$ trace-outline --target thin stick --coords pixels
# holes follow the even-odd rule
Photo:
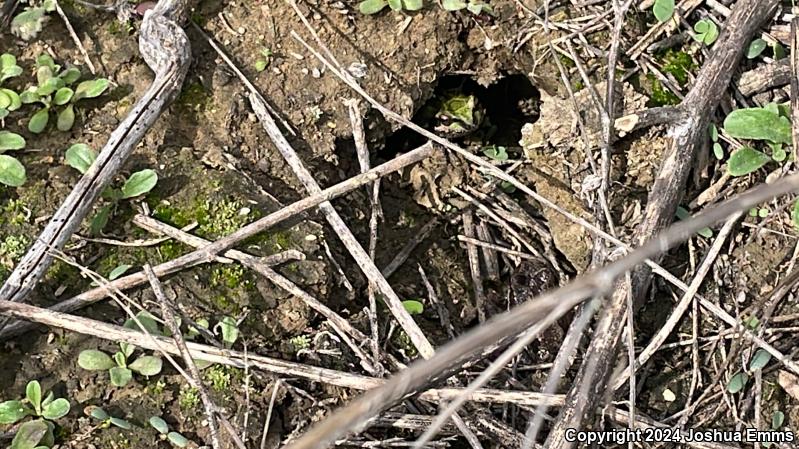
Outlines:
[[[267,449],[266,447],[268,431],[270,426],[272,414],[276,398],[280,388],[283,379],[277,379],[273,384],[272,392],[264,424],[262,436],[260,444],[260,449]]]
[[[223,252],[238,243],[292,217],[371,182],[378,178],[417,162],[430,156],[434,151],[431,144],[426,144],[414,150],[376,167],[366,173],[358,175],[289,205],[254,222],[223,238],[190,253],[154,267],[158,276],[163,276],[200,264],[214,260],[218,252]],[[72,311],[96,302],[106,297],[106,290],[97,288],[53,306],[53,310],[62,311]],[[147,282],[144,273],[137,273],[114,281],[110,284],[120,289],[133,287]],[[21,325],[13,324],[7,329],[0,330],[0,339],[4,339],[16,334],[24,329]]]
[[[54,5],[57,12],[63,21],[74,43],[75,43],[83,57],[91,73],[94,75],[96,74],[96,69],[91,60],[88,54],[81,41],[77,35],[68,18],[59,4],[58,0],[54,0]]]
[[[155,296],[159,303],[164,321],[171,332],[175,345],[183,359],[189,375],[187,379],[192,386],[198,390],[206,413],[212,447],[216,449],[222,448],[219,441],[218,428],[215,411],[215,406],[212,402],[208,393],[201,381],[201,377],[198,369],[190,354],[182,335],[177,321],[159,281],[152,268],[149,264],[144,264],[143,269],[147,277]]]

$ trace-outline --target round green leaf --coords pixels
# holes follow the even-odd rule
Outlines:
[[[71,104],[59,112],[57,119],[57,129],[61,131],[67,131],[71,129],[74,123],[75,115],[74,110],[74,106]]]
[[[4,94],[11,100],[10,105],[6,108],[11,111],[16,110],[20,108],[22,104],[20,96],[12,90],[4,88],[3,87],[0,91]]]
[[[38,413],[40,413],[42,396],[41,386],[39,382],[35,380],[28,382],[26,388],[26,398],[31,404]]]
[[[75,99],[76,101],[83,98],[94,98],[102,94],[107,88],[109,84],[109,80],[102,78],[99,79],[80,82],[75,91]]]
[[[179,433],[175,432],[169,432],[167,436],[168,440],[174,445],[182,448],[188,446],[189,440]]]
[[[12,101],[10,97],[4,92],[0,89],[0,108],[6,109],[10,106]]]
[[[51,420],[55,420],[67,415],[70,409],[70,404],[68,400],[64,398],[58,398],[49,404],[44,408],[42,416],[47,419]]]
[[[73,144],[65,153],[65,160],[68,165],[83,174],[87,171],[96,159],[96,153],[87,145],[82,143]]]
[[[129,364],[129,368],[134,371],[146,376],[152,376],[160,373],[162,366],[162,361],[160,358],[153,356],[141,356],[133,362]]]
[[[161,434],[168,434],[169,430],[167,423],[160,417],[156,416],[149,417],[149,424],[154,428]]]
[[[359,5],[359,10],[362,14],[369,15],[374,14],[382,10],[387,4],[386,0],[363,0]]]
[[[220,326],[222,334],[222,339],[226,344],[231,345],[238,339],[239,334],[239,330],[235,319],[229,316],[224,316],[220,322]]]
[[[18,134],[7,131],[0,131],[0,151],[17,150],[25,148],[26,142],[24,138]]]
[[[38,95],[46,97],[57,91],[59,88],[63,87],[64,82],[59,78],[50,78],[38,87],[36,91]]]
[[[124,387],[130,381],[132,377],[132,373],[130,369],[122,367],[116,366],[109,370],[111,382],[114,386],[120,387]]]
[[[80,77],[80,71],[76,68],[68,68],[61,72],[58,76],[63,80],[66,85],[70,85],[77,81]]]
[[[726,132],[731,136],[736,138],[758,140],[764,140],[775,143],[791,143],[792,139],[791,128],[791,122],[786,118],[781,116],[776,112],[763,108],[746,108],[733,111],[726,117],[723,125]]]
[[[63,87],[58,89],[55,94],[53,100],[54,104],[59,105],[63,105],[69,102],[71,98],[72,98],[74,94],[73,90],[67,87]]]
[[[407,312],[412,315],[422,314],[424,310],[424,307],[422,303],[416,300],[406,300],[401,302],[402,303]]]
[[[718,160],[722,160],[724,157],[724,151],[720,143],[716,142],[714,143],[713,144],[713,151],[714,155]]]
[[[16,59],[14,55],[7,53],[3,53],[5,54],[0,55],[0,70],[16,66]]]
[[[442,6],[444,10],[451,11],[457,11],[466,8],[467,5],[465,1],[461,0],[442,0]]]
[[[760,55],[764,51],[767,46],[767,44],[765,40],[759,38],[752,41],[749,46],[747,51],[747,55],[746,55],[748,59],[753,59]]]
[[[403,0],[404,9],[410,11],[416,11],[422,9],[423,5],[423,0]]]
[[[116,366],[116,364],[110,356],[104,352],[92,349],[81,351],[78,358],[78,365],[82,368],[88,370],[107,370]]]
[[[696,40],[703,43],[708,46],[714,43],[717,39],[719,35],[719,30],[717,25],[712,21],[708,19],[704,19],[699,21],[694,25],[694,29],[698,34],[694,36]]]
[[[732,376],[727,386],[727,391],[734,394],[742,390],[745,386],[748,381],[748,375],[744,372],[739,372]]]
[[[37,81],[39,88],[41,88],[47,84],[47,82],[53,78],[53,73],[51,68],[46,66],[41,66],[36,69],[36,73]]]
[[[0,156],[0,183],[13,187],[20,187],[26,180],[26,174],[24,166],[15,158],[4,154]]]
[[[48,432],[49,428],[45,421],[41,420],[34,420],[22,424],[18,430],[11,444],[10,449],[32,449],[38,446],[38,445]]]
[[[136,319],[140,322],[138,323],[133,319],[127,319],[123,326],[127,328],[136,330],[143,331],[139,325],[141,322],[141,326],[147,331],[145,332],[156,335],[162,335],[158,325],[158,324],[153,315],[146,311],[142,311],[136,314]]]
[[[21,401],[15,400],[0,402],[0,424],[13,424],[27,416],[32,414],[32,410],[26,407]]]
[[[669,20],[672,16],[674,11],[675,5],[674,0],[655,0],[653,7],[653,13],[656,19],[660,22],[665,22]]]
[[[123,198],[132,198],[146,193],[153,189],[157,182],[158,177],[155,171],[151,169],[145,169],[131,175],[131,177],[127,179],[121,190],[122,190]]]
[[[30,132],[37,134],[41,133],[45,128],[48,122],[49,118],[49,108],[44,108],[35,113],[31,118],[28,125],[28,128]]]
[[[778,410],[773,413],[772,417],[772,421],[771,425],[772,429],[777,430],[783,425],[785,417],[784,413]]]
[[[731,176],[742,176],[755,171],[763,166],[770,161],[770,157],[767,155],[759,151],[749,147],[743,147],[733,153],[732,153],[728,161],[727,170]]]
[[[767,365],[771,358],[771,354],[763,349],[758,349],[755,353],[750,362],[750,371],[761,370]]]
[[[29,104],[34,103],[40,100],[39,95],[33,90],[27,90],[20,93],[20,99],[23,104]]]

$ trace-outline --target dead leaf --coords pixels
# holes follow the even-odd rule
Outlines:
[[[778,383],[790,396],[796,400],[799,400],[799,377],[792,373],[786,370],[780,370],[778,374]]]

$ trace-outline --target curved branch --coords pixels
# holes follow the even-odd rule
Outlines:
[[[80,225],[91,209],[93,204],[125,162],[148,130],[180,90],[191,60],[190,46],[187,36],[179,25],[186,17],[189,0],[161,0],[154,8],[146,12],[142,25],[139,43],[140,51],[145,61],[155,73],[155,79],[124,120],[112,133],[94,163],[79,181],[64,201],[0,290],[0,300],[21,301],[30,293],[52,263],[51,249],[61,249]]]

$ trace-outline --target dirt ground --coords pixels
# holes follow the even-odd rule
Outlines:
[[[496,16],[450,13],[434,5],[409,15],[387,11],[371,16],[361,15],[354,3],[324,0],[298,6],[336,57],[381,104],[426,127],[424,108],[451,90],[477,96],[496,130],[476,143],[463,139],[479,155],[481,146],[505,146],[511,159],[496,163],[504,170],[519,161],[513,175],[568,211],[590,221],[592,214],[581,193],[589,173],[572,103],[552,55],[542,58],[546,41],[531,13],[541,7],[540,2],[491,1]],[[191,250],[175,241],[121,246],[113,242],[140,242],[154,237],[130,222],[141,211],[179,228],[196,222],[192,233],[213,241],[308,194],[269,139],[247,101],[247,90],[203,37],[189,25],[193,61],[180,95],[149,131],[118,178],[148,167],[158,171],[158,186],[145,197],[119,203],[101,234],[91,235],[88,220],[65,250],[76,262],[104,276],[124,263],[137,272],[144,263],[160,264]],[[151,415],[163,416],[172,428],[199,445],[209,437],[199,394],[168,364],[159,376],[135,376],[126,387],[111,386],[107,373],[87,371],[76,364],[82,349],[116,350],[114,343],[60,330],[41,328],[0,343],[0,400],[21,398],[29,379],[71,401],[72,411],[57,422],[56,445],[66,448],[151,448],[171,445],[146,423]],[[296,134],[286,136],[321,186],[330,186],[360,172],[345,99],[358,97],[289,34],[294,31],[310,42],[314,41],[289,3],[281,0],[204,1],[192,11],[191,19],[219,42]],[[432,219],[437,223],[389,280],[401,298],[423,301],[425,311],[414,317],[436,347],[479,323],[480,305],[476,303],[458,208],[468,205],[452,188],[477,187],[492,180],[444,151],[419,166],[382,179],[382,213],[375,259],[381,269]],[[23,187],[0,189],[0,274],[4,280],[81,175],[63,163],[65,149],[80,141],[98,151],[154,77],[138,53],[138,20],[120,24],[114,15],[66,0],[63,5],[100,75],[112,81],[108,94],[84,103],[72,131],[33,135],[26,130],[27,116],[18,113],[5,119],[6,129],[25,135],[29,148],[17,154],[29,173]],[[225,315],[239,320],[241,336],[234,349],[364,375],[357,356],[335,334],[335,329],[300,300],[238,264],[215,263],[188,269],[163,280],[166,291],[189,317],[217,322]],[[275,448],[356,395],[357,391],[267,373],[214,365],[201,372],[214,400],[245,435],[248,447]],[[305,255],[275,269],[368,334],[368,282],[320,213],[313,211],[248,240],[237,248],[259,257],[295,249]],[[700,293],[743,320],[755,299],[769,293],[791,264],[796,233],[777,214],[767,219],[749,217],[727,245]],[[520,239],[512,240],[493,219],[478,213],[475,219],[500,241],[514,241],[516,249],[542,252],[561,284],[589,269],[593,244],[591,233],[517,191],[507,190],[509,216],[526,217],[517,227]],[[666,143],[658,127],[622,138],[613,156],[611,207],[624,237],[637,225]],[[639,375],[637,412],[661,421],[682,410],[691,381],[690,349],[691,319],[684,319],[679,330]],[[89,70],[61,20],[54,14],[36,39],[25,42],[4,31],[0,43],[30,75],[35,56],[48,51],[57,62]],[[373,166],[425,142],[412,132],[388,121],[361,101]],[[492,381],[493,388],[539,389],[555,354],[543,338],[514,360],[515,366]],[[73,267],[58,260],[29,302],[46,307],[89,289],[92,282]],[[643,347],[667,318],[679,292],[658,279],[637,316],[636,347]],[[513,306],[508,289],[520,259],[501,255],[496,274],[486,279],[484,312],[489,316]],[[799,424],[799,404],[776,383],[776,368],[763,373],[762,419],[769,422],[775,409],[786,413],[785,426]],[[362,245],[369,241],[370,199],[362,188],[333,202]],[[665,257],[663,267],[688,280],[713,240],[697,236]],[[406,364],[418,356],[381,301],[378,308],[383,349]],[[625,113],[643,108],[657,95],[642,74],[624,82],[620,107]],[[527,410],[513,405],[469,404],[476,415],[490,415],[523,435]],[[596,139],[601,125],[573,63],[566,68],[582,119]],[[361,447],[368,440],[413,441],[418,431],[376,426],[343,446]],[[115,303],[104,301],[81,310],[80,315],[121,325],[127,317]],[[83,410],[94,405],[134,424],[132,430],[100,427]],[[697,411],[716,429],[741,424],[708,407]],[[711,171],[686,192],[686,205],[721,175]],[[125,293],[156,314],[152,291],[141,287]],[[603,93],[604,59],[592,58],[589,76]],[[428,275],[440,303],[431,303],[419,273],[420,265]],[[426,414],[436,408],[418,401],[396,411]],[[722,325],[711,318],[702,321],[703,335],[717,334]],[[444,433],[441,446],[468,447],[462,438]],[[644,17],[630,22],[630,35],[642,35]],[[259,443],[271,402],[273,406],[267,441]],[[266,49],[272,54],[264,71],[253,68]],[[602,32],[591,35],[589,46],[608,40]],[[486,440],[487,447],[505,447],[505,442]],[[794,300],[780,314],[797,312]],[[0,438],[14,427],[0,425]],[[451,330],[440,324],[448,314]],[[462,379],[473,380],[476,367]]]

